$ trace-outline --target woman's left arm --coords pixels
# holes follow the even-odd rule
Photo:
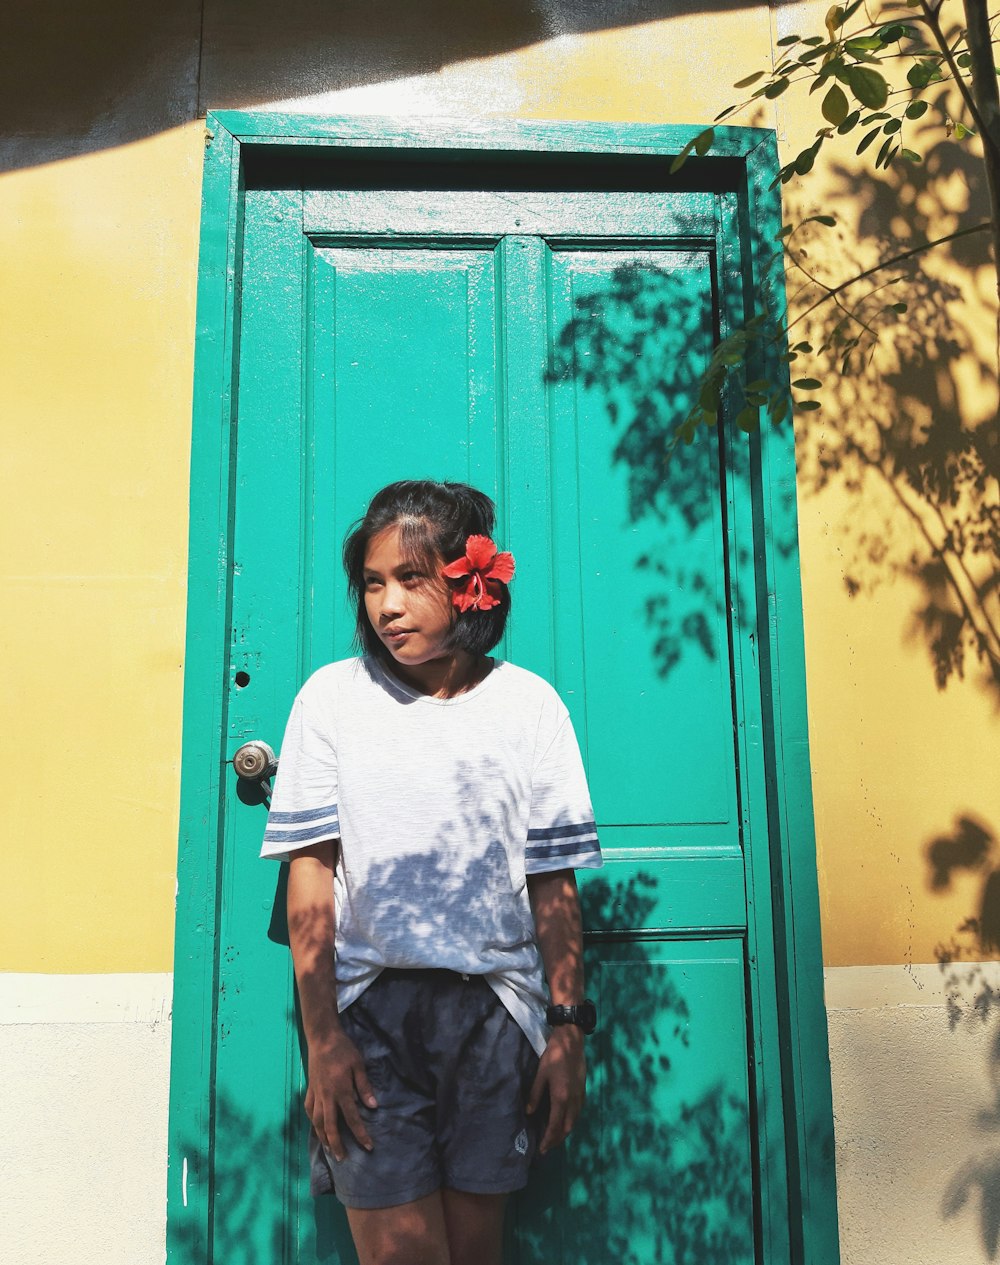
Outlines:
[[[584,1001],[584,981],[582,951],[582,924],[574,870],[561,870],[527,876],[528,891],[536,928],[536,936],[554,1005],[578,1005]],[[541,1058],[528,1103],[529,1115],[537,1109],[547,1089],[549,1098],[548,1122],[539,1149],[543,1153],[562,1143],[574,1125],[584,1102],[586,1073],[583,1032],[577,1025],[567,1024],[552,1028],[546,1049]]]

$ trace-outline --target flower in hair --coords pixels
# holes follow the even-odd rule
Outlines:
[[[509,583],[514,573],[515,562],[511,552],[498,552],[493,540],[481,535],[471,535],[467,538],[465,555],[443,568],[442,575],[451,580],[464,581],[452,594],[453,604],[462,612],[473,610],[488,610],[500,604],[501,585]]]

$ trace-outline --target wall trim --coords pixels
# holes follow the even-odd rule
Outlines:
[[[173,973],[52,974],[0,972],[0,1025],[7,1026],[32,1024],[158,1024],[171,1019]]]

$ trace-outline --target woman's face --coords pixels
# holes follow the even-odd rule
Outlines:
[[[421,665],[455,657],[455,651],[448,646],[454,611],[450,590],[437,569],[431,574],[402,550],[399,526],[391,526],[374,536],[369,542],[364,561],[364,599],[367,616],[373,628],[396,662],[403,668],[417,668]]]

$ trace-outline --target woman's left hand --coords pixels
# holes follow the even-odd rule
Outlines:
[[[581,1111],[585,1097],[586,1065],[584,1049],[584,1036],[580,1028],[574,1025],[564,1025],[553,1029],[541,1059],[526,1107],[529,1115],[537,1110],[547,1089],[549,1104],[547,1124],[538,1151],[543,1154],[562,1143],[572,1130]]]

